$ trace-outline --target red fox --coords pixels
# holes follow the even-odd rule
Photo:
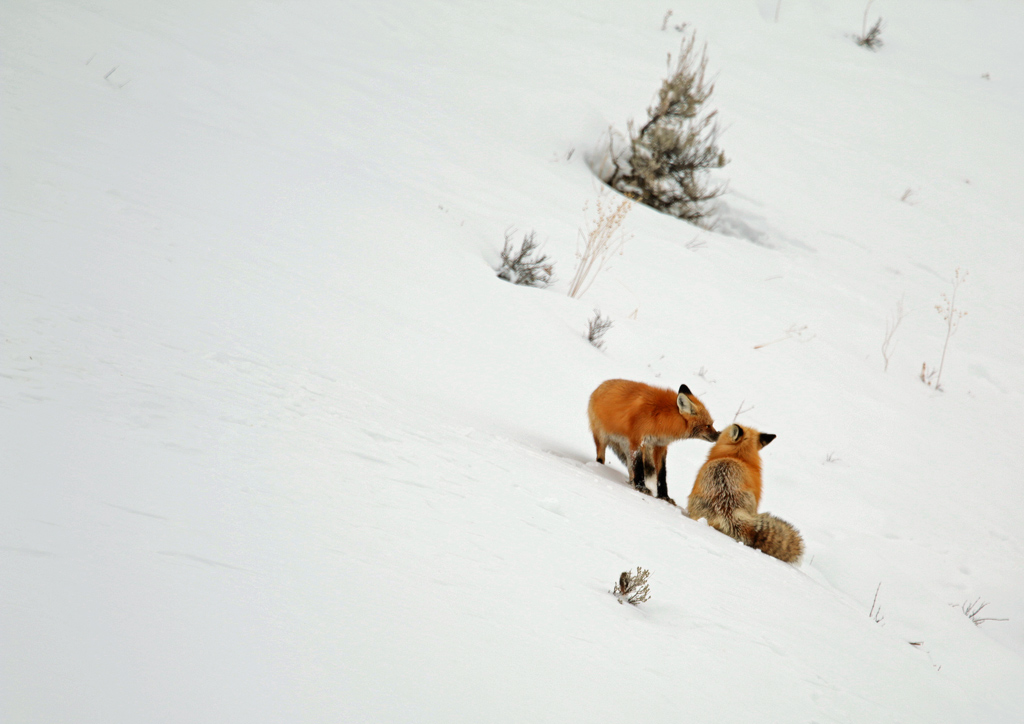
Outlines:
[[[743,543],[789,563],[797,561],[803,553],[803,543],[799,532],[787,522],[767,513],[757,513],[761,492],[761,466],[759,450],[776,438],[774,434],[762,433],[752,428],[732,424],[721,433],[698,474],[688,501],[688,515],[693,520],[705,519],[709,525]]]
[[[658,388],[642,383],[619,379],[605,381],[595,389],[589,400],[588,414],[598,462],[605,463],[605,448],[609,445],[629,471],[630,481],[638,491],[650,494],[645,480],[648,475],[657,475],[657,497],[675,503],[668,497],[665,461],[668,443],[682,439],[697,438],[713,442],[719,437],[709,412],[685,384],[680,386],[678,393],[666,388]]]

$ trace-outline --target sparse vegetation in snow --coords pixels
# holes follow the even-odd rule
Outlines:
[[[709,181],[707,171],[723,167],[728,161],[718,145],[719,129],[716,111],[707,112],[704,107],[713,92],[714,84],[706,80],[707,57],[705,45],[698,52],[695,33],[682,28],[684,35],[674,68],[669,54],[669,72],[660,89],[655,103],[648,109],[648,120],[637,130],[631,120],[627,125],[627,137],[610,131],[605,165],[597,171],[606,183],[630,198],[663,212],[706,228],[714,227],[714,213],[710,202],[724,192],[724,186]]]
[[[514,230],[510,229],[505,234],[505,240],[501,255],[502,264],[496,269],[498,277],[515,284],[542,288],[548,286],[553,280],[553,264],[546,255],[538,253],[535,230],[525,234],[517,251],[513,242]]]
[[[585,224],[578,230],[577,267],[569,286],[568,295],[574,298],[581,297],[590,287],[605,265],[609,257],[615,253],[620,253],[623,246],[630,238],[624,231],[622,226],[626,216],[633,206],[629,199],[623,199],[615,204],[607,204],[599,197],[596,202],[596,215],[592,218],[588,215],[588,205],[584,205]]]
[[[862,25],[862,31],[860,35],[855,35],[854,39],[857,44],[872,50],[877,50],[885,44],[881,38],[881,33],[884,28],[884,23],[882,18],[878,17],[873,25],[869,28],[867,24],[869,10],[874,0],[869,0],[865,8]]]
[[[963,271],[958,267],[955,271],[950,294],[942,293],[943,302],[934,307],[943,319],[946,325],[946,332],[939,365],[937,370],[929,370],[927,363],[923,363],[920,378],[927,386],[933,386],[938,392],[943,390],[941,382],[946,356],[950,339],[957,331],[960,321],[968,313],[956,307],[956,298],[959,288],[966,280],[968,272]]]
[[[634,572],[626,571],[622,572],[612,592],[617,598],[620,604],[627,603],[635,606],[649,600],[649,586],[647,582],[651,571],[638,566]]]
[[[990,604],[987,602],[982,602],[979,596],[975,601],[965,600],[960,606],[963,613],[977,626],[989,621],[1008,621],[1009,619],[1005,618],[983,617],[980,615],[983,609]],[[950,605],[956,606],[955,603]]]
[[[588,320],[588,330],[587,339],[595,348],[602,349],[604,345],[603,338],[606,333],[613,325],[612,320],[607,317],[603,317],[600,311],[596,309],[594,311],[594,317]]]

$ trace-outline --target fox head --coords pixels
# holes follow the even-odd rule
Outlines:
[[[745,427],[738,424],[732,424],[720,433],[717,442],[712,451],[716,458],[727,456],[759,458],[759,450],[775,439],[776,435],[769,433],[763,433],[751,427]]]
[[[719,439],[719,432],[715,430],[711,415],[704,406],[684,383],[679,389],[677,397],[677,405],[680,413],[691,421],[690,438],[698,438],[713,442]]]

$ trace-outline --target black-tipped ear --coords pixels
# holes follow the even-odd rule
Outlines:
[[[682,394],[691,395],[692,393],[688,386],[684,384],[682,384],[679,388],[679,393]]]
[[[767,445],[771,442],[776,438],[776,434],[764,433],[760,433],[759,440],[761,449],[762,448]]]
[[[741,426],[737,424],[732,424],[728,430],[730,436],[733,442],[737,442],[743,438],[745,431]]]

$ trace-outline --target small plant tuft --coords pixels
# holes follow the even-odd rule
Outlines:
[[[874,0],[869,0],[865,9],[862,25],[862,31],[861,35],[855,35],[854,40],[859,46],[867,48],[871,50],[876,50],[884,45],[880,36],[884,26],[883,20],[880,16],[869,29],[867,25],[868,14],[870,7]]]
[[[897,302],[894,314],[886,319],[886,330],[881,349],[884,362],[884,371],[887,371],[891,356],[894,351],[896,344],[894,340],[894,335],[906,315],[903,303],[903,297]]]
[[[603,317],[598,309],[594,309],[595,316],[588,321],[588,333],[587,338],[590,343],[598,349],[603,349],[604,343],[602,338],[613,325],[611,318]]]
[[[884,617],[879,606],[877,606],[878,596],[881,583],[879,583],[875,593],[871,609],[869,612],[869,616],[877,623],[881,623],[884,621]]]
[[[744,398],[739,405],[732,421],[734,424],[740,415],[744,414],[752,410],[756,406],[752,405],[750,407],[744,408],[745,400]]]
[[[724,186],[709,183],[705,177],[709,170],[723,167],[728,161],[718,146],[719,129],[715,111],[706,114],[702,108],[713,92],[713,84],[705,80],[707,62],[706,45],[698,51],[695,34],[682,25],[678,29],[684,34],[674,69],[669,55],[669,72],[658,93],[657,100],[648,110],[648,121],[637,130],[631,120],[627,125],[627,138],[610,132],[607,161],[611,168],[603,168],[598,172],[604,182],[629,197],[658,210],[706,228],[714,227],[711,201],[724,193]]]
[[[709,371],[706,367],[702,365],[698,371],[694,373],[697,376],[709,383],[714,384],[717,380],[710,379],[708,376]]]
[[[973,603],[966,599],[960,607],[963,613],[977,626],[989,621],[1007,621],[1010,619],[1004,618],[980,617],[982,610],[990,603],[981,601],[979,596]],[[956,606],[956,604],[951,604],[951,606]]]
[[[941,377],[950,338],[954,335],[958,328],[960,320],[968,313],[956,307],[956,296],[960,285],[964,283],[968,275],[966,270],[961,273],[959,266],[955,271],[950,294],[942,293],[943,302],[934,307],[946,324],[946,335],[938,369],[929,370],[926,363],[923,364],[920,379],[928,386],[934,386],[935,390],[942,392]]]
[[[515,284],[542,288],[548,286],[553,280],[553,264],[546,255],[537,255],[536,231],[525,233],[519,249],[515,250],[512,240],[515,230],[509,229],[505,234],[505,241],[501,254],[502,263],[496,270],[498,277]]]
[[[635,606],[649,600],[649,585],[647,581],[651,571],[638,566],[635,572],[626,571],[622,572],[612,592],[617,598],[620,604],[627,603]]]

